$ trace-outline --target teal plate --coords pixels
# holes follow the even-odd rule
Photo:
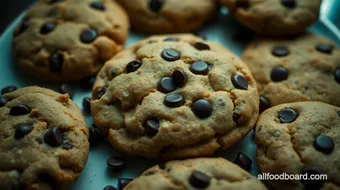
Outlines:
[[[154,165],[158,164],[157,160],[150,161],[140,157],[127,157],[126,163],[126,167],[121,173],[114,173],[106,166],[106,160],[113,156],[122,154],[114,150],[106,140],[101,145],[91,148],[86,166],[84,170],[76,183],[72,185],[72,190],[87,190],[102,189],[107,185],[117,186],[117,179],[122,177],[125,178],[136,178],[145,170]],[[213,42],[223,45],[237,55],[240,56],[246,45],[249,41],[253,34],[245,29],[223,9],[222,9],[215,22],[205,27],[199,32],[207,37],[207,40]],[[0,88],[9,85],[14,85],[18,87],[23,87],[33,85],[37,85],[50,88],[56,88],[58,84],[43,83],[39,81],[29,78],[25,75],[25,71],[19,71],[16,67],[12,53],[11,43],[13,30],[20,21],[24,13],[10,25],[0,38]],[[340,10],[335,11],[331,9],[337,4],[337,0],[324,0],[319,21],[309,28],[310,31],[330,39],[340,46],[340,33],[338,29],[332,22],[329,14],[333,12],[340,12]],[[238,152],[242,152],[249,156],[253,161],[251,172],[252,175],[257,175],[259,172],[255,157],[255,152],[256,146],[253,139],[253,132],[250,132],[242,141],[225,151],[218,151],[213,155],[217,157],[223,157],[231,161],[237,156]],[[91,91],[85,91],[80,89],[78,84],[74,83],[75,94],[73,99],[82,109],[82,101],[83,97],[91,97]],[[138,41],[146,37],[146,35],[131,32],[126,46],[130,46]],[[86,114],[86,119],[89,126],[92,125],[92,117]]]

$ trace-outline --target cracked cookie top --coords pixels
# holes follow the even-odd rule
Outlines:
[[[204,22],[208,21],[217,11],[218,7],[217,0],[199,0],[201,1],[193,0],[125,0],[117,0],[126,10],[130,18],[131,23],[133,27],[141,31],[151,33],[170,33],[189,32],[196,29],[201,26]]]
[[[16,60],[22,70],[31,75],[41,79],[53,81],[62,81],[77,80],[94,75],[98,72],[105,62],[111,58],[116,53],[121,50],[127,38],[129,25],[127,16],[123,9],[114,1],[108,0],[40,0],[31,8],[15,31],[13,41],[13,47]]]
[[[50,90],[37,87],[26,87],[2,96],[8,101],[0,110],[0,187],[7,189],[50,189],[58,187],[60,189],[70,183],[76,181],[87,160],[89,148],[88,139],[88,131],[87,126],[79,108],[70,100],[68,94],[62,95]]]
[[[107,62],[98,75],[93,90],[93,99],[91,103],[91,108],[95,124],[107,135],[109,140],[114,147],[121,151],[150,158],[162,157],[168,159],[210,155],[218,148],[226,149],[244,137],[253,127],[258,116],[259,99],[256,84],[247,66],[237,57],[221,46],[208,42],[189,34],[152,36],[119,53],[111,60]]]
[[[260,38],[251,43],[244,52],[242,58],[250,68],[257,83],[261,99],[261,107],[265,108],[285,103],[304,101],[319,101],[338,106],[340,106],[340,51],[332,42],[327,39],[309,33],[296,38]]]
[[[263,34],[274,35],[287,35],[296,34],[304,32],[307,27],[312,24],[318,19],[320,8],[321,0],[260,0],[221,0],[222,5],[226,6],[231,13],[243,24],[255,31]]]
[[[260,115],[256,128],[255,135],[257,147],[257,159],[261,172],[265,173],[278,174],[286,173],[289,174],[306,174],[310,177],[311,174],[327,174],[327,181],[320,181],[316,180],[312,181],[305,180],[297,181],[292,180],[288,181],[279,181],[273,180],[267,181],[270,189],[276,190],[285,189],[301,190],[306,189],[340,189],[340,179],[338,176],[340,170],[339,166],[340,154],[339,148],[340,144],[340,108],[320,102],[300,102],[298,103],[284,104],[270,108]]]
[[[180,161],[172,161],[165,164],[163,169],[158,166],[155,166],[147,170],[138,178],[128,184],[123,190],[140,190],[157,189],[162,190],[169,189],[180,190],[201,189],[212,190],[216,189],[246,190],[250,189],[257,190],[265,190],[266,188],[260,181],[236,165],[222,158],[199,158],[195,159],[191,159]]]

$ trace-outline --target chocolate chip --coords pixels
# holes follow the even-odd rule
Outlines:
[[[334,78],[336,82],[340,84],[340,68],[337,68],[334,73]]]
[[[337,113],[340,118],[340,111],[337,112]]]
[[[285,68],[281,67],[278,67],[274,69],[273,70],[271,73],[271,80],[275,82],[279,82],[287,79],[288,77],[288,72]]]
[[[206,50],[210,50],[210,46],[202,42],[198,42],[194,44],[194,46],[196,49],[201,51]]]
[[[71,85],[67,84],[61,84],[58,90],[58,92],[60,92],[62,94],[68,94],[70,97],[72,99],[74,95],[74,90],[72,89],[74,89]]]
[[[317,136],[314,140],[314,145],[315,149],[320,150],[318,151],[322,152],[326,154],[329,154],[333,152],[334,148],[335,144],[334,146],[334,141],[329,136],[323,135],[319,135],[321,136]]]
[[[166,169],[166,165],[165,161],[161,160],[160,160],[158,164],[158,167],[163,170]]]
[[[2,96],[0,96],[0,108],[5,106],[8,102],[8,99],[6,97]]]
[[[314,190],[321,189],[321,186],[322,188],[324,182],[321,180],[306,180],[302,178],[301,181],[304,186],[304,189],[309,190]],[[307,174],[308,179],[310,179],[311,175],[317,176],[315,175],[320,175],[321,173],[318,169],[312,168],[304,168],[301,173],[303,175]]]
[[[184,100],[183,96],[179,94],[170,94],[166,96],[164,100],[164,103],[166,106],[174,108],[175,107],[179,107],[183,105],[185,101]]]
[[[16,116],[29,114],[31,111],[27,106],[23,105],[15,105],[17,106],[12,107],[10,111],[10,115]]]
[[[162,78],[158,85],[158,90],[164,93],[168,93],[176,90],[177,88],[177,87],[174,83],[173,79],[169,77],[166,77]]]
[[[158,133],[160,125],[159,120],[156,118],[152,119],[150,119],[145,122],[143,126],[145,129],[146,135],[150,137],[152,137],[156,135]]]
[[[118,178],[118,190],[123,190],[125,186],[126,187],[132,180],[133,182],[133,179],[125,178]]]
[[[172,77],[173,81],[177,86],[181,87],[185,86],[186,82],[187,84],[188,79],[188,75],[182,70],[176,69],[178,70],[176,70],[172,73]]]
[[[196,188],[202,189],[208,187],[210,184],[210,180],[211,178],[209,176],[202,172],[198,171],[194,171],[189,178],[189,182],[191,185],[192,186]]]
[[[84,43],[90,43],[94,41],[97,37],[97,33],[96,31],[91,29],[86,29],[88,30],[85,30],[81,33],[80,38],[80,40]]]
[[[110,185],[109,185],[103,188],[105,189],[102,190],[118,190],[116,188]]]
[[[116,156],[109,158],[107,161],[107,166],[111,168],[111,170],[115,172],[119,172],[123,170],[125,166],[125,159],[123,157],[117,156]]]
[[[97,145],[100,144],[101,140],[102,140],[102,136],[101,133],[98,128],[94,125],[91,125],[93,126],[89,128],[89,141],[91,146]]]
[[[3,95],[7,93],[13,92],[13,91],[17,90],[17,87],[12,85],[11,86],[7,86],[2,89],[1,91],[1,95]]]
[[[28,18],[24,18],[22,21],[17,33],[15,34],[18,35],[24,32],[28,27],[29,26],[29,22]]]
[[[126,67],[126,72],[129,73],[137,71],[142,65],[142,62],[138,60],[134,60],[134,61],[129,62]]]
[[[281,57],[287,56],[289,54],[289,50],[287,48],[283,47],[275,47],[274,49],[273,47],[272,53],[274,56]]]
[[[169,42],[176,42],[180,41],[176,38],[172,37],[169,37],[167,38],[162,41]]]
[[[204,99],[200,99],[200,100],[195,101],[192,106],[192,110],[197,117],[202,119],[207,118],[212,114],[213,110],[212,106],[209,101],[208,101]]]
[[[101,99],[102,97],[106,92],[108,87],[106,86],[102,87],[96,94],[96,99]]]
[[[106,10],[105,6],[101,3],[103,2],[97,1],[90,3],[90,7],[94,8],[94,9],[102,11]]]
[[[191,65],[190,67],[190,71],[195,74],[200,75],[207,75],[209,71],[209,65],[205,62],[199,61],[201,62],[196,62]]]
[[[90,101],[91,103],[91,98],[87,97],[86,96],[83,100],[83,110],[88,114],[92,113],[91,112],[91,108]]]
[[[45,134],[44,137],[44,141],[51,146],[56,147],[61,145],[63,141],[63,138],[61,130],[59,128],[53,127],[54,128],[50,128]]]
[[[172,62],[180,59],[180,53],[178,51],[171,49],[166,49],[162,51],[161,56],[164,60]]]
[[[52,23],[46,23],[41,27],[40,32],[42,34],[47,34],[51,32],[55,29],[55,25]]]
[[[153,12],[158,13],[161,9],[165,1],[166,0],[149,0],[149,7]]]
[[[262,96],[260,98],[260,110],[259,108],[260,113],[261,113],[267,109],[271,107],[271,103],[270,102],[266,97]]]
[[[243,90],[247,90],[248,88],[248,81],[241,75],[236,74],[234,75],[233,75],[231,79],[233,84],[235,87],[235,88]]]
[[[252,164],[252,160],[245,154],[241,152],[239,152],[237,156],[233,162],[245,170],[248,171],[251,169]]]
[[[69,142],[67,142],[63,144],[62,148],[66,150],[72,149],[73,147],[73,145]]]
[[[50,0],[50,4],[58,3],[59,2],[63,2],[65,0]]]
[[[319,44],[316,46],[316,50],[318,50],[320,52],[328,54],[331,54],[333,50],[333,45],[327,44]]]
[[[81,80],[80,81],[80,88],[86,90],[91,90],[95,82],[96,78],[96,76],[93,76],[85,78]]]
[[[13,136],[17,139],[20,139],[27,135],[28,134],[33,130],[33,126],[30,124],[20,124],[22,125],[18,125],[15,130],[15,136]]]
[[[298,116],[298,115],[294,110],[290,108],[286,108],[286,109],[280,111],[279,114],[279,118],[281,123],[291,123],[295,121]]]
[[[295,8],[296,6],[295,0],[281,0],[281,4],[286,7],[291,8]]]
[[[64,58],[62,54],[57,53],[53,54],[50,58],[50,62],[49,67],[51,72],[60,72],[58,73],[62,72],[63,62],[64,64]]]
[[[236,123],[238,123],[239,118],[240,120],[240,115],[236,113],[233,113],[233,121]]]

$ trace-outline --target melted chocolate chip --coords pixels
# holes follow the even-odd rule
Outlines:
[[[149,0],[149,6],[150,10],[151,10],[156,13],[158,13],[161,9],[165,1],[166,0]]]
[[[316,46],[316,50],[322,53],[329,54],[331,54],[333,50],[333,45],[329,44],[320,44]]]
[[[271,107],[271,103],[270,102],[266,97],[262,96],[260,98],[260,110],[259,108],[260,113],[261,113],[267,109]]]
[[[301,179],[302,184],[304,185],[304,189],[309,190],[314,190],[321,189],[321,188],[323,185],[323,181],[319,180],[310,180]],[[318,169],[312,168],[304,168],[301,173],[302,175],[307,174],[308,178],[309,179],[310,179],[311,175],[320,175],[321,173]]]
[[[116,156],[109,158],[107,161],[107,166],[111,168],[111,170],[115,172],[119,172],[123,170],[125,167],[125,159],[123,157],[117,156]]]
[[[68,150],[73,148],[73,145],[69,142],[67,142],[63,144],[62,147],[63,149]]]
[[[206,50],[210,50],[210,46],[202,42],[198,42],[194,44],[194,46],[196,49],[201,51]]]
[[[340,68],[337,68],[334,73],[334,78],[336,82],[340,84]]]
[[[0,108],[5,106],[8,102],[9,101],[6,97],[2,96],[0,96]]]
[[[45,134],[44,137],[44,141],[51,146],[56,147],[61,145],[63,141],[63,138],[61,130],[59,128],[53,127],[54,128],[50,128]]]
[[[83,110],[88,114],[92,113],[91,112],[91,107],[90,102],[91,104],[91,98],[87,97],[86,96],[83,100]]]
[[[94,125],[91,125],[93,126],[89,128],[89,141],[91,146],[97,145],[101,143],[100,142],[102,141],[102,136],[98,128]]]
[[[134,179],[124,178],[118,178],[118,190],[123,190],[125,186],[126,186]]]
[[[196,62],[191,65],[190,67],[190,71],[195,74],[200,75],[207,75],[209,71],[209,65],[205,62],[199,61],[201,62]]]
[[[170,37],[165,39],[162,41],[169,42],[178,42],[179,40],[179,39],[172,37]]]
[[[210,117],[211,113],[212,115],[213,110],[212,106],[209,101],[208,101],[204,99],[200,99],[200,100],[195,101],[192,106],[192,110],[197,117],[202,119]]]
[[[46,23],[41,27],[40,32],[42,34],[47,34],[51,32],[55,29],[55,25],[52,23]]]
[[[166,96],[164,100],[164,104],[169,107],[173,108],[175,107],[179,107],[183,105],[185,101],[183,96],[179,94],[170,94]]]
[[[126,67],[126,72],[129,73],[137,71],[142,65],[142,62],[138,60],[134,60],[134,61],[129,62]]]
[[[85,78],[81,80],[80,81],[80,88],[86,90],[91,90],[95,82],[96,78],[96,76],[93,76]]]
[[[252,161],[248,156],[241,152],[239,152],[236,158],[233,162],[245,170],[248,171],[251,169]]]
[[[235,74],[237,75],[233,75],[231,79],[233,84],[237,89],[246,90],[248,89],[248,81],[241,75]]]
[[[162,78],[158,85],[158,90],[164,93],[168,93],[176,90],[177,88],[177,87],[174,82],[172,78],[168,77],[163,77],[165,78]]]
[[[88,30],[85,30],[81,33],[80,38],[80,40],[84,43],[90,43],[94,41],[97,37],[97,33],[96,31],[91,29],[86,29]]]
[[[285,68],[281,67],[278,67],[274,69],[273,70],[271,74],[271,80],[275,82],[279,82],[287,79],[288,77],[288,72]]]
[[[15,136],[13,136],[17,139],[20,139],[27,135],[33,130],[33,126],[30,124],[20,124],[22,125],[18,125],[15,130]]]
[[[17,87],[12,85],[11,86],[7,86],[2,89],[1,91],[1,95],[3,95],[7,93],[13,92],[13,91],[17,90]]]
[[[105,86],[101,88],[96,94],[96,99],[101,99],[102,97],[106,92],[108,87]]]
[[[287,48],[283,47],[275,47],[274,49],[273,47],[272,53],[274,56],[281,57],[287,56],[289,54],[289,50]]]
[[[289,8],[295,8],[296,7],[296,3],[295,0],[281,0],[281,4],[286,7]]]
[[[188,75],[182,70],[176,69],[178,70],[175,70],[172,74],[172,78],[174,83],[179,87],[184,87],[188,80]]]
[[[176,61],[180,59],[180,53],[177,51],[173,49],[166,49],[162,51],[161,56],[164,60],[171,62]]]
[[[106,10],[106,8],[103,4],[103,3],[99,1],[95,1],[95,2],[90,3],[90,7],[92,7],[92,8],[97,10],[104,11]]]
[[[146,134],[148,137],[152,137],[156,135],[158,133],[160,125],[159,120],[156,118],[152,119],[150,119],[145,122],[143,126],[144,126]]]
[[[297,119],[298,115],[294,110],[290,108],[286,108],[286,109],[280,111],[279,114],[279,118],[281,123],[291,123],[295,121]]]
[[[62,54],[57,53],[53,54],[50,58],[50,62],[49,67],[51,72],[58,72],[58,73],[62,72],[63,62],[64,64],[64,58]]]
[[[58,90],[58,92],[60,92],[62,94],[68,94],[70,97],[72,99],[74,95],[74,91],[72,86],[68,84],[61,84]]]
[[[240,120],[240,115],[236,113],[233,113],[233,121],[236,123],[238,123],[239,118]]]
[[[321,136],[317,136],[314,140],[314,146],[316,150],[317,148],[317,150],[326,154],[329,154],[333,152],[334,148],[334,143],[333,139],[328,136],[324,135],[319,135]]]
[[[23,105],[15,105],[17,106],[12,107],[10,111],[10,115],[16,116],[29,114],[31,111],[27,106]]]
[[[103,188],[105,189],[102,190],[118,190],[116,188],[110,185],[109,185]]]
[[[210,184],[210,180],[211,178],[209,176],[202,172],[198,171],[194,171],[189,178],[189,182],[191,185],[192,186],[196,188],[202,189],[208,187]]]

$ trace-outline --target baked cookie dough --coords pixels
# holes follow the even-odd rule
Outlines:
[[[209,20],[218,10],[219,6],[216,0],[148,0],[117,0],[126,10],[130,18],[131,23],[134,28],[144,32],[151,33],[176,33],[193,31],[199,27],[205,22]]]
[[[101,129],[115,148],[126,153],[152,158],[160,157],[167,159],[194,157],[212,155],[218,148],[225,149],[244,138],[253,127],[258,116],[259,98],[255,81],[246,65],[237,57],[221,46],[207,42],[190,34],[182,34],[180,35],[164,35],[150,37],[119,53],[111,60],[107,62],[98,75],[93,90],[91,105],[91,110],[96,126]]]
[[[298,34],[304,32],[306,28],[312,24],[318,19],[320,8],[321,0],[261,0],[263,1],[255,0],[221,0],[221,4],[228,8],[229,12],[233,15],[243,24],[253,30],[260,33],[270,35],[287,35]]]
[[[13,41],[13,47],[16,61],[23,72],[35,77],[45,80],[54,81],[64,81],[77,80],[94,75],[98,72],[105,62],[111,58],[116,53],[121,50],[127,38],[129,25],[127,16],[123,9],[115,2],[111,0],[40,0],[30,9],[25,17],[15,31]]]
[[[67,94],[62,95],[51,90],[35,87],[27,87],[6,94],[2,97],[9,101],[0,109],[0,185],[1,189],[60,189],[67,188],[67,185],[76,181],[84,167],[87,160],[89,148],[88,139],[88,129],[84,119],[78,107],[72,102]]]

